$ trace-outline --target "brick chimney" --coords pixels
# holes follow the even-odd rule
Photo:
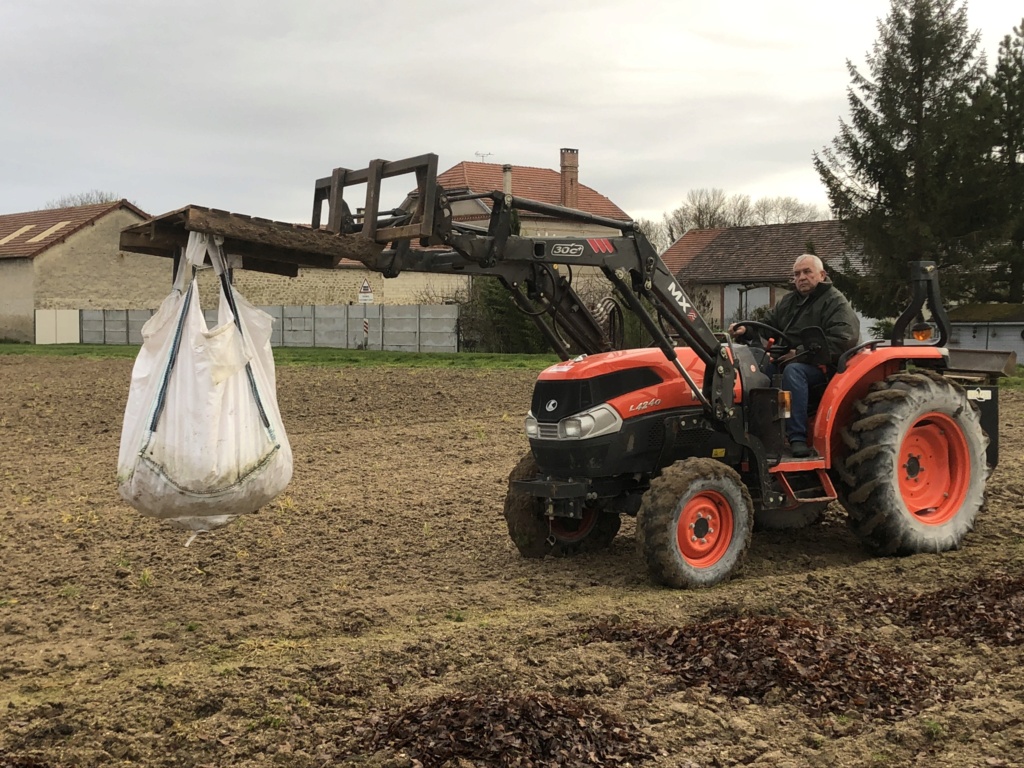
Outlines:
[[[502,166],[503,182],[503,191],[507,196],[512,194],[512,164],[505,164]]]
[[[560,169],[561,179],[561,205],[570,208],[578,208],[578,149],[562,148]]]

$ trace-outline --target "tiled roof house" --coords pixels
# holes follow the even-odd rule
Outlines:
[[[74,310],[90,308],[157,306],[170,287],[170,265],[166,260],[122,253],[118,249],[119,233],[124,227],[145,220],[149,216],[126,199],[98,204],[0,215],[0,339],[36,341],[36,310]],[[131,268],[125,269],[125,259],[130,260]]]
[[[846,229],[839,220],[699,230],[691,230],[678,239],[662,256],[667,266],[686,285],[706,292],[712,307],[712,316],[708,318],[723,328],[741,315],[748,316],[757,307],[774,304],[787,291],[792,278],[792,266],[798,256],[811,250],[822,259],[827,269],[841,266],[845,257],[855,264],[859,262],[859,250],[847,243]]]
[[[30,212],[0,215],[0,259],[23,258],[34,258],[55,245],[64,242],[84,228],[95,226],[96,222],[116,210],[128,210],[140,219],[148,218],[147,214],[126,200],[73,207],[38,210]]]
[[[530,199],[549,204],[578,209],[601,217],[626,221],[632,218],[608,198],[589,187],[579,183],[579,150],[564,148],[560,152],[560,167],[558,171],[544,168],[476,162],[461,162],[438,176],[438,182],[450,195],[461,192],[484,193],[496,190],[509,192],[514,196]],[[577,233],[582,225],[559,221],[546,216],[522,212],[520,217],[524,234],[553,235]],[[490,213],[489,201],[485,199],[457,203],[452,217],[460,221],[486,221]],[[611,230],[601,227],[588,226],[586,234],[608,234]]]

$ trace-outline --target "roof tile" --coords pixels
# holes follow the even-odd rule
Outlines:
[[[461,162],[438,176],[437,183],[448,191],[467,190],[473,193],[482,193],[503,189],[503,166],[499,164],[475,162]],[[555,205],[561,205],[561,174],[556,170],[523,166],[512,166],[512,195]],[[592,214],[614,219],[627,221],[632,218],[605,196],[582,184],[578,184],[578,195],[577,208]]]
[[[0,215],[0,258],[32,258],[111,211],[124,207],[128,208],[143,218],[150,218],[147,214],[126,200],[66,208],[48,209],[19,213]]]
[[[719,229],[708,229],[706,230],[692,230],[678,240],[666,251],[662,255],[662,259],[672,274],[677,274],[700,254],[723,230]]]
[[[807,252],[809,243],[827,267],[840,265],[844,257],[850,257],[856,265],[859,261],[859,250],[848,243],[845,227],[839,220],[726,228],[709,230],[689,230],[661,256],[668,267],[684,281],[696,283],[762,282],[767,283],[790,282],[792,275],[792,266],[797,257]]]

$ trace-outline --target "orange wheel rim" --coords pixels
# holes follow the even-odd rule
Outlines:
[[[702,568],[711,566],[720,561],[728,550],[733,537],[734,525],[733,514],[730,504],[720,493],[713,491],[705,491],[688,500],[680,512],[677,527],[677,545],[684,560],[693,567]]]
[[[937,413],[928,413],[917,420],[907,433],[900,448],[897,470],[901,497],[914,518],[927,525],[942,525],[954,517],[963,505],[970,485],[970,452],[966,438],[956,421],[948,415]]]
[[[570,543],[584,539],[594,527],[599,513],[592,507],[585,507],[582,518],[569,518],[555,517],[551,518],[550,529],[552,534],[560,541]]]

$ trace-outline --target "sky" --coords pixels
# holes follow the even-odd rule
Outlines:
[[[465,160],[558,169],[560,148],[579,149],[579,179],[636,218],[660,219],[693,189],[712,188],[756,197],[786,195],[825,207],[826,196],[812,165],[812,154],[830,143],[847,115],[848,60],[862,70],[890,0],[728,0],[521,0],[509,4],[468,0],[289,0],[132,0],[2,0],[0,18],[0,214],[35,210],[63,196],[99,190],[127,198],[153,216],[193,204],[284,221],[309,221],[314,182],[336,167],[362,168],[375,158],[391,160],[436,152],[441,172]],[[992,65],[1001,39],[1023,21],[1020,0],[968,0],[968,19]]]

